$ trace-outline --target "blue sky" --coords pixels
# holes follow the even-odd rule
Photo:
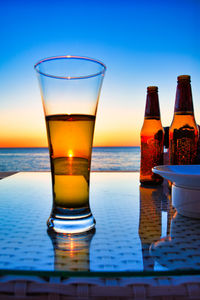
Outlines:
[[[172,121],[176,87],[176,76],[183,74],[190,74],[192,81],[193,97],[196,119],[200,124],[200,50],[199,31],[200,1],[196,0],[140,1],[103,1],[60,1],[19,1],[0,1],[1,12],[0,25],[1,40],[0,57],[0,88],[1,110],[0,127],[9,124],[6,133],[0,133],[0,140],[14,140],[19,141],[26,140],[36,145],[46,136],[41,102],[38,84],[33,65],[40,59],[51,56],[68,54],[86,56],[101,60],[108,66],[102,90],[96,124],[95,141],[96,145],[106,145],[110,143],[109,134],[117,144],[139,145],[139,133],[143,120],[147,85],[157,85],[159,89],[161,115],[163,126],[169,125]],[[103,143],[102,136],[106,136]]]

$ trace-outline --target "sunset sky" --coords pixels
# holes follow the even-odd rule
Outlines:
[[[146,88],[150,85],[158,85],[160,102],[161,118],[163,126],[170,125],[173,115],[176,87],[176,79],[178,75],[187,74],[191,75],[194,106],[196,121],[200,124],[200,0],[140,0],[123,0],[119,1],[103,0],[99,1],[91,0],[78,1],[56,0],[38,0],[30,1],[12,0],[10,1],[0,1],[1,16],[0,21],[1,44],[0,51],[0,147],[40,147],[47,146],[46,132],[40,93],[35,71],[33,67],[36,62],[43,58],[59,55],[74,55],[85,56],[98,59],[106,64],[107,70],[102,89],[97,116],[94,146],[135,146],[140,144],[139,135],[143,120],[146,97]]]

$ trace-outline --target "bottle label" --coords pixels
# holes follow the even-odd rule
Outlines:
[[[153,175],[152,168],[155,166],[164,164],[163,163],[163,131],[159,130],[156,135],[144,141],[142,137],[141,142],[141,172],[142,176]]]
[[[195,162],[196,157],[197,153],[197,146],[194,128],[181,128],[179,129],[175,129],[173,134],[173,138],[170,143],[171,153],[170,157],[171,155],[170,163],[173,164],[177,165],[184,164],[182,165],[190,164],[194,164]]]

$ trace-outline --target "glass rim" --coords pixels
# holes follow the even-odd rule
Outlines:
[[[34,65],[34,70],[35,68],[36,72],[47,77],[58,79],[72,80],[73,79],[85,79],[95,77],[100,75],[104,76],[104,74],[107,68],[105,64],[102,62],[98,60],[92,58],[81,56],[67,55],[63,55],[65,56],[56,56],[42,59]],[[59,76],[53,75],[40,71],[38,67],[43,63],[46,62],[54,60],[58,60],[59,59],[73,59],[89,61],[97,64],[101,65],[103,69],[99,72],[93,74],[81,76]]]

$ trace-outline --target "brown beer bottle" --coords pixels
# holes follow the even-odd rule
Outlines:
[[[192,94],[189,75],[182,75],[177,77],[178,81],[176,93],[176,96],[173,120],[169,130],[169,149],[170,165],[180,165],[195,164],[197,156],[197,147],[199,131],[195,120],[193,106]]]
[[[148,86],[147,89],[147,94],[144,121],[141,131],[140,138],[141,136],[141,151],[140,174],[140,182],[144,185],[151,185],[158,184],[162,183],[163,179],[159,175],[152,173],[152,167],[163,164],[163,151],[164,135],[164,131],[161,123],[160,114],[158,95],[158,88],[155,86]]]

